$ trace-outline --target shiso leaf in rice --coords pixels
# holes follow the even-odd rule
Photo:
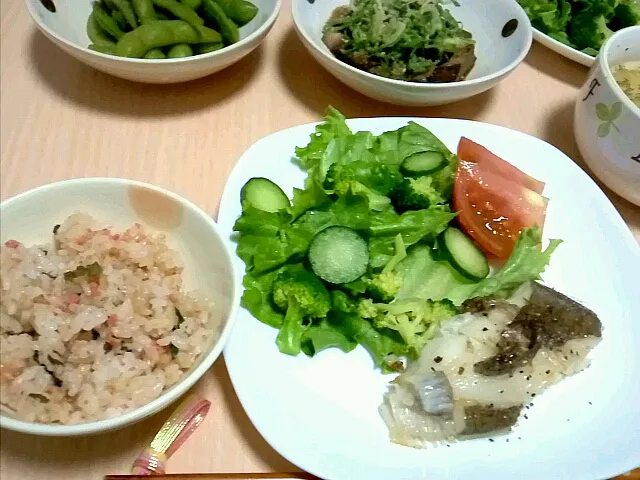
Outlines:
[[[65,280],[69,281],[79,277],[85,276],[90,279],[98,279],[102,273],[103,270],[100,264],[95,262],[87,266],[78,266],[75,270],[69,271],[64,273]]]

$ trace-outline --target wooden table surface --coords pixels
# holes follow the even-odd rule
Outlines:
[[[379,103],[348,89],[328,74],[308,55],[292,30],[289,4],[286,0],[280,17],[264,44],[241,62],[209,78],[176,86],[153,86],[130,83],[99,73],[69,57],[36,31],[21,0],[1,0],[1,145],[0,194],[3,199],[35,186],[72,177],[95,176],[127,177],[150,182],[184,195],[212,214],[216,212],[226,177],[245,149],[262,137],[285,128],[319,120],[328,104],[336,107],[348,117],[379,116],[463,117],[506,126],[545,139],[584,167],[573,138],[572,125],[574,99],[588,69],[563,58],[535,43],[525,62],[499,86],[486,93],[458,104],[432,108],[402,108]],[[82,480],[97,479],[106,474],[128,474],[131,463],[169,414],[163,411],[147,421],[110,435],[71,439],[36,438],[3,430],[0,451],[0,478],[22,480],[49,479]],[[298,470],[275,452],[257,432],[242,409],[230,383],[222,357],[195,388],[214,404],[205,423],[170,461],[169,472],[278,472]],[[640,209],[605,190],[636,236],[640,241]]]

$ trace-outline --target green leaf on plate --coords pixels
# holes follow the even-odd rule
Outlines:
[[[603,121],[610,121],[610,113],[608,108],[605,104],[601,103],[597,103],[596,106],[596,114],[599,119]]]
[[[597,131],[598,137],[603,138],[609,135],[610,129],[612,124],[610,122],[606,122],[601,124],[600,124]]]
[[[622,110],[622,103],[620,102],[616,102],[611,106],[610,113],[610,120],[613,121],[619,118],[621,114]]]

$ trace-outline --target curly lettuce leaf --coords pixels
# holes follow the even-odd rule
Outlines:
[[[317,324],[312,325],[307,329],[302,338],[302,350],[306,355],[311,357],[323,350],[331,348],[337,348],[347,353],[353,350],[357,345],[356,341],[348,336],[348,332],[341,323],[333,323],[325,318]]]
[[[402,276],[403,283],[394,301],[400,302],[418,299],[438,301],[448,299],[456,305],[460,305],[463,301],[473,296],[473,291],[477,284],[460,275],[447,260],[438,260],[435,250],[429,246],[420,244],[412,249],[407,256],[396,268],[396,272]]]
[[[241,300],[242,305],[256,318],[262,322],[275,328],[279,328],[283,324],[284,314],[279,311],[272,300],[272,292],[273,284],[277,276],[280,272],[275,270],[259,276],[249,273],[245,274],[243,281],[244,291]]]
[[[250,206],[245,209],[234,225],[234,230],[240,234],[237,247],[237,254],[245,263],[247,272],[258,274],[277,268],[289,262],[301,260],[305,255],[314,236],[326,227],[339,225],[362,231],[369,227],[369,209],[366,199],[358,196],[345,196],[332,203],[326,203],[326,195],[319,193],[322,189],[317,188],[315,192],[298,190],[294,195],[293,205],[289,209],[274,213],[265,212]],[[317,203],[323,203],[321,208],[309,208]],[[295,219],[294,215],[304,212]]]
[[[443,168],[436,172],[427,176],[432,179],[432,185],[436,191],[446,199],[450,199],[455,179],[455,175],[459,160],[456,154],[452,153],[441,140],[436,137],[430,130],[414,122],[410,122],[407,126],[401,129],[398,146],[399,158],[403,161],[408,157],[414,154],[426,152],[437,152],[443,154],[448,164]]]
[[[334,138],[339,138],[351,135],[352,133],[346,123],[345,117],[337,110],[332,107],[328,107],[323,123],[317,125],[308,145],[304,147],[297,147],[295,151],[297,161],[304,169],[308,171],[318,167],[325,153],[327,147]]]
[[[572,46],[566,31],[568,23],[571,17],[571,6],[567,0],[518,0],[520,4],[527,14],[535,28],[563,43]]]
[[[516,289],[525,282],[539,280],[550,260],[552,254],[562,241],[552,239],[546,249],[541,250],[542,238],[540,229],[535,226],[522,231],[510,256],[506,263],[490,276],[478,282],[473,282],[463,277],[445,260],[439,260],[436,255],[436,251],[422,244],[412,250],[396,269],[402,276],[403,284],[394,301],[417,299],[438,301],[447,299],[456,305],[462,304],[465,300],[477,297],[490,296],[506,298]]]
[[[424,239],[433,239],[446,228],[449,223],[458,214],[452,213],[441,206],[422,210],[408,211],[399,216],[392,208],[371,217],[369,232],[371,236],[369,241],[370,255],[370,267],[375,268],[384,267],[396,253],[396,236],[401,235],[405,248],[415,244]]]
[[[307,211],[321,206],[329,201],[329,198],[322,186],[315,181],[308,181],[305,189],[294,188],[292,204],[287,211],[295,219]]]
[[[279,236],[281,230],[288,222],[291,216],[282,212],[266,212],[251,206],[247,206],[240,217],[235,221],[234,230],[240,234],[236,251],[239,257],[244,261],[247,271],[255,270],[264,271],[277,267],[285,263],[292,254],[288,245],[283,244]]]
[[[505,264],[491,276],[482,280],[472,294],[476,297],[480,297],[492,295],[506,297],[525,282],[539,280],[550,261],[552,254],[563,241],[556,239],[550,240],[546,249],[541,249],[542,241],[542,231],[536,226],[522,231],[510,256]]]

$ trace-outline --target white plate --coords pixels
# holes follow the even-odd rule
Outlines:
[[[594,63],[595,57],[586,54],[580,51],[566,45],[554,39],[538,30],[533,27],[533,35],[534,39],[543,45],[561,55],[573,61],[589,67]]]
[[[376,134],[399,128],[412,119],[432,130],[453,150],[462,134],[482,144],[547,184],[544,194],[550,198],[545,235],[564,239],[544,277],[548,284],[583,302],[598,313],[605,327],[602,341],[592,353],[593,363],[588,370],[557,385],[540,397],[511,435],[494,440],[473,440],[422,451],[392,444],[377,409],[390,376],[384,376],[373,368],[370,357],[360,346],[348,355],[336,350],[324,351],[314,358],[287,356],[279,353],[275,344],[276,330],[259,322],[242,308],[224,352],[229,373],[241,403],[257,429],[279,453],[301,468],[326,479],[370,480],[433,479],[603,479],[629,470],[640,465],[640,297],[638,290],[640,248],[615,208],[592,180],[563,153],[543,141],[506,128],[463,120],[439,119],[375,118],[349,120],[352,130],[368,130]],[[314,125],[304,125],[276,133],[257,142],[243,155],[230,176],[222,198],[218,223],[228,234],[241,211],[239,198],[241,186],[252,176],[270,177],[286,191],[303,186],[305,174],[289,162],[296,146],[306,145]],[[238,272],[244,271],[242,261],[237,257]]]

